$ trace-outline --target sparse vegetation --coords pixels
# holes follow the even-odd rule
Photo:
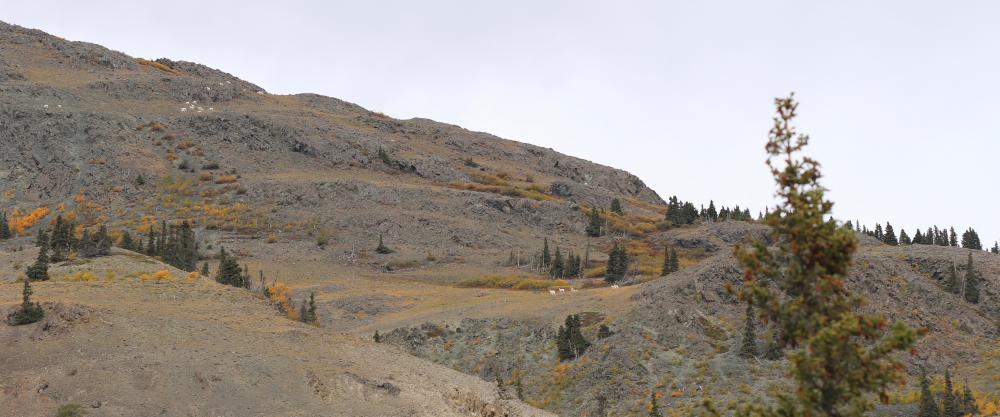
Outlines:
[[[564,280],[554,280],[521,276],[486,276],[488,277],[473,278],[461,282],[457,285],[464,287],[489,288],[497,288],[521,290],[543,290],[556,287],[568,287],[569,283]]]

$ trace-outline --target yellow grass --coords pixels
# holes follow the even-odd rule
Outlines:
[[[180,72],[172,68],[160,63],[153,61],[148,60],[141,58],[135,58],[137,63],[141,65],[147,66],[169,74],[174,75],[180,75]]]
[[[473,278],[460,282],[458,285],[462,287],[485,288],[502,288],[520,290],[542,290],[557,287],[565,287],[570,285],[566,280],[555,280],[517,276],[487,276],[485,277]]]

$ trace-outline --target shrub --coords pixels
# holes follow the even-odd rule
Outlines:
[[[150,67],[165,73],[173,75],[180,75],[180,72],[170,67],[159,62],[147,60],[142,58],[135,58],[136,62],[141,65]]]
[[[208,182],[212,181],[214,177],[213,177],[212,173],[204,172],[199,175],[199,180],[203,182]]]
[[[485,276],[487,277],[474,278],[463,281],[457,285],[461,287],[482,288],[500,288],[520,290],[543,290],[555,287],[562,287],[570,285],[566,280],[555,280],[536,278],[521,276]]]
[[[18,310],[12,315],[10,320],[13,325],[23,325],[37,322],[44,317],[44,311],[38,303],[32,303],[30,297],[33,292],[30,286],[30,280],[25,280],[22,293],[23,295],[22,303]]]
[[[216,170],[220,168],[220,166],[217,162],[211,161],[210,162],[206,162],[202,167],[203,170]]]
[[[48,215],[50,211],[47,207],[40,207],[25,215],[20,215],[18,211],[15,210],[11,215],[9,221],[9,228],[13,233],[18,235],[23,234],[25,230],[33,226],[35,223]]]
[[[172,282],[173,278],[168,270],[161,270],[153,273],[141,274],[140,278],[142,282],[150,281],[159,282],[163,281]]]
[[[238,176],[234,175],[224,175],[216,178],[214,182],[217,184],[227,184],[236,182],[238,178]]]

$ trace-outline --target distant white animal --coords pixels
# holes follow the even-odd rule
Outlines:
[[[572,292],[576,292],[577,290],[576,288],[572,288],[571,286],[570,291]]]
[[[615,284],[610,287],[614,289],[620,288],[619,287],[619,285]]]
[[[211,90],[211,88],[210,87],[206,87],[206,90]]]
[[[215,109],[213,107],[209,107],[208,111],[209,110],[212,111]]]
[[[184,112],[188,109],[186,108],[181,108],[180,111],[182,112]]]
[[[62,108],[62,105],[61,104],[56,106],[59,108]]]
[[[561,293],[565,292],[565,289],[563,288],[559,288],[559,292]]]
[[[47,104],[43,105],[43,108],[48,108],[49,106],[50,105]]]
[[[551,290],[550,288],[549,293],[554,296],[555,294],[556,296],[556,292],[555,290]]]

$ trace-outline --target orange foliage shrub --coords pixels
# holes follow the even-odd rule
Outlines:
[[[270,288],[268,288],[268,294],[270,301],[274,304],[291,319],[295,320],[299,317],[296,309],[291,306],[290,291],[284,283],[278,282]]]
[[[25,215],[21,215],[16,209],[9,217],[8,224],[11,230],[15,233],[19,235],[23,234],[25,230],[33,226],[35,223],[48,215],[50,211],[47,207],[40,207]]]
[[[152,61],[141,58],[135,58],[136,62],[141,65],[147,66],[168,74],[175,75],[180,75],[180,72],[168,66],[155,61]]]
[[[185,150],[194,146],[193,142],[189,140],[183,140],[177,144],[176,147],[177,150]]]
[[[215,183],[218,184],[226,184],[236,182],[238,178],[236,175],[223,175],[215,179]]]
[[[139,277],[143,282],[150,281],[159,282],[163,281],[172,282],[173,278],[168,270],[162,270],[152,273],[143,274]]]
[[[195,281],[199,279],[201,273],[197,272],[190,272],[186,277],[186,281],[190,283]]]

